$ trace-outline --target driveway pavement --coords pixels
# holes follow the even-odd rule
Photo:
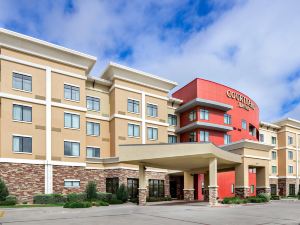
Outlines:
[[[34,208],[12,209],[5,209],[5,217],[0,219],[3,225],[61,225],[95,225],[99,224],[112,225],[159,225],[193,225],[197,224],[206,225],[210,224],[223,225],[241,225],[245,224],[250,225],[289,224],[300,225],[300,201],[283,201],[275,201],[267,204],[226,207],[220,207],[212,208],[203,203],[177,204],[157,204],[140,207],[132,204],[118,205],[114,205],[107,207],[95,207],[87,209],[64,209],[60,207],[50,208]]]

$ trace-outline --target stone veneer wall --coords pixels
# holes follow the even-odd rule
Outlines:
[[[279,177],[278,182],[279,195],[284,196],[288,196],[289,194],[289,184],[295,184],[296,186],[296,179],[292,178],[280,178]]]
[[[40,193],[44,193],[45,185],[44,187],[45,181],[44,173],[45,171],[45,166],[43,165],[24,164],[14,163],[0,163],[0,175],[1,179],[3,179],[7,186],[11,195],[17,196],[19,202],[33,202],[33,196]]]

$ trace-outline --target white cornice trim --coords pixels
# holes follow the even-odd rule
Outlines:
[[[271,161],[271,159],[267,157],[263,157],[251,155],[243,155],[242,157],[246,158],[250,158],[259,159]]]
[[[269,179],[278,179],[278,176],[269,176]]]
[[[51,105],[56,107],[69,109],[74,110],[86,112],[87,110],[87,108],[83,107],[70,105],[61,103],[53,102],[52,101]]]
[[[12,163],[27,164],[32,164],[43,165],[45,164],[45,160],[35,160],[27,159],[11,158],[0,158],[0,162],[5,163]]]
[[[106,94],[110,94],[109,93],[108,91],[104,91],[99,89],[90,87],[86,87],[86,90],[89,90],[98,92]],[[87,95],[88,95],[88,94],[87,93]],[[98,98],[99,98],[99,97],[98,96]]]
[[[86,76],[73,73],[66,71],[65,71],[58,69],[53,69],[55,68],[51,69],[52,71],[53,72],[61,74],[72,77],[78,78],[83,80],[87,80],[87,77]]]
[[[128,116],[119,114],[113,114],[110,118],[109,120],[111,120],[115,118],[119,118],[124,119],[135,121],[142,122],[142,119],[140,118]]]
[[[86,118],[94,119],[105,120],[103,121],[108,121],[111,119],[108,117],[100,116],[100,115],[86,114]]]
[[[55,166],[71,166],[82,167],[86,167],[86,163],[71,162],[59,161],[51,161],[51,164]]]
[[[147,123],[156,125],[168,127],[170,125],[167,123],[165,123],[157,121],[149,120],[145,120],[146,124]]]
[[[279,180],[281,178],[294,179],[297,177],[295,176],[278,176]]]
[[[8,93],[0,92],[0,97],[5,98],[16,100],[28,102],[39,104],[45,105],[46,103],[46,101],[45,100],[41,100],[25,97],[17,95],[10,94]]]

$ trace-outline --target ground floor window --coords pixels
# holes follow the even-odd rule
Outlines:
[[[277,185],[275,184],[270,184],[271,191],[271,195],[277,195]]]
[[[137,198],[138,194],[138,192],[139,180],[137,179],[132,178],[128,178],[127,181],[128,197],[129,199],[133,199]]]
[[[106,192],[109,193],[116,194],[117,191],[119,187],[119,178],[115,177],[116,178],[106,178]]]
[[[295,196],[295,184],[289,184],[289,195],[291,196]]]
[[[76,188],[80,187],[80,181],[78,180],[64,180],[64,187],[69,188]]]
[[[162,180],[150,179],[149,182],[149,197],[164,197],[164,180]]]

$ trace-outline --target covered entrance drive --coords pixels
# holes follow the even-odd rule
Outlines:
[[[173,170],[182,171],[184,175],[183,195],[185,200],[194,200],[194,174],[199,173],[206,173],[207,182],[205,182],[208,193],[208,199],[211,206],[217,204],[218,192],[218,188],[217,175],[218,171],[232,169],[236,170],[236,182],[238,185],[235,190],[236,194],[240,195],[247,196],[248,184],[246,184],[248,177],[246,173],[247,168],[253,164],[262,168],[261,171],[257,177],[262,191],[269,190],[268,174],[269,164],[268,158],[264,157],[270,153],[268,152],[272,146],[266,150],[264,149],[265,154],[257,158],[253,158],[249,161],[245,154],[251,153],[251,149],[246,150],[245,146],[238,145],[238,146],[231,145],[232,147],[227,150],[221,149],[210,143],[180,143],[176,144],[158,144],[136,145],[120,145],[119,158],[122,163],[134,164],[139,166],[139,205],[146,205],[147,189],[147,183],[145,173],[146,167],[159,168]],[[267,146],[258,143],[259,146]]]

